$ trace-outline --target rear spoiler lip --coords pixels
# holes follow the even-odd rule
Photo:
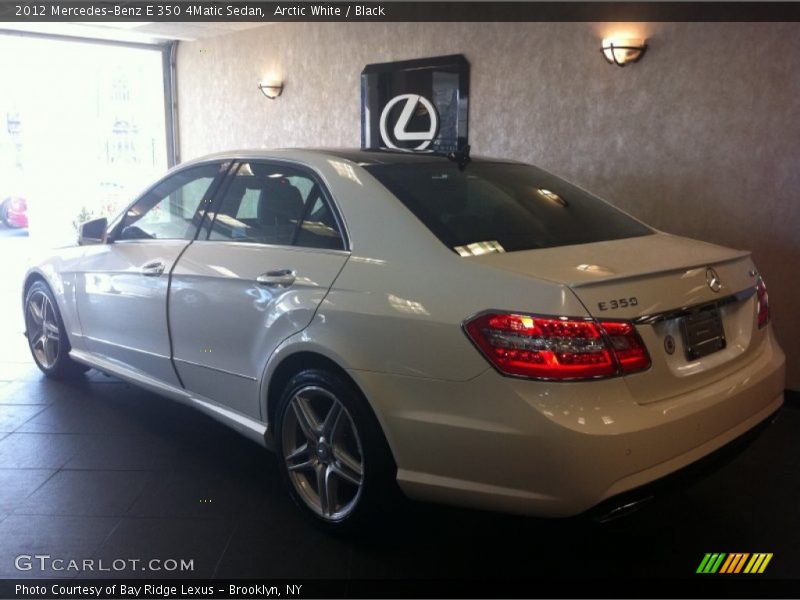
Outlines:
[[[689,270],[692,269],[725,264],[750,257],[752,253],[746,250],[736,250],[728,257],[710,262],[690,263],[655,272],[644,270],[640,272],[625,273],[607,276],[594,281],[574,282],[556,282],[567,286],[574,290],[583,289],[612,282],[616,282],[649,275],[658,275]]]
[[[683,317],[694,311],[699,307],[712,305],[721,306],[738,302],[748,299],[755,294],[757,289],[755,285],[738,292],[721,298],[711,302],[703,302],[693,305],[637,317],[631,320],[636,325],[651,325],[663,321]]]

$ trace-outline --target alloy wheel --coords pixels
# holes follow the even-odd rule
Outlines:
[[[362,493],[364,481],[364,462],[361,442],[353,419],[343,404],[329,390],[316,386],[307,386],[298,390],[292,397],[285,411],[282,428],[282,455],[293,487],[302,500],[317,516],[329,521],[340,521],[349,515],[355,508]]]
[[[58,358],[60,342],[60,332],[55,309],[51,300],[45,293],[38,291],[29,297],[26,313],[26,325],[29,343],[37,360],[44,368],[49,369],[53,368]]]

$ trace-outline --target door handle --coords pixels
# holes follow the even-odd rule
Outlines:
[[[290,269],[281,269],[277,270],[269,271],[260,275],[256,279],[256,283],[259,285],[269,287],[288,288],[296,281],[296,273]]]
[[[156,260],[158,261],[153,261],[142,266],[140,270],[141,274],[147,276],[160,276],[164,271],[166,266],[164,262]]]

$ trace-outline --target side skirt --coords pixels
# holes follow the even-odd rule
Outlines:
[[[73,349],[69,352],[71,358],[88,366],[92,367],[154,393],[196,408],[233,429],[262,446],[271,447],[267,440],[267,425],[262,422],[225,407],[214,401],[183,389],[166,384],[145,374],[91,353]]]

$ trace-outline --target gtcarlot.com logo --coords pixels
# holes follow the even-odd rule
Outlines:
[[[773,553],[706,553],[695,573],[704,574],[762,574],[773,557]]]
[[[91,572],[149,571],[156,572],[164,571],[175,572],[190,572],[194,570],[194,559],[179,559],[169,558],[163,559],[119,558],[108,561],[103,559],[89,559],[57,558],[47,554],[27,555],[17,555],[14,562],[15,568],[20,571]]]

